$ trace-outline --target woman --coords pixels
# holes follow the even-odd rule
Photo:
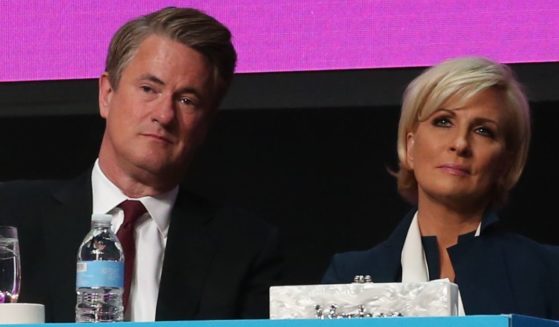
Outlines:
[[[489,314],[516,313],[555,319],[559,319],[559,251],[556,247],[543,246],[519,235],[506,232],[501,229],[494,211],[505,202],[507,194],[519,179],[526,161],[530,136],[530,117],[528,104],[519,84],[508,67],[482,58],[460,58],[444,62],[425,71],[409,85],[404,95],[398,134],[398,153],[401,169],[396,173],[399,191],[404,198],[417,206],[399,225],[388,240],[369,250],[335,255],[323,279],[323,283],[349,283],[357,275],[370,275],[373,282],[416,282],[446,278],[458,284],[465,314]]]

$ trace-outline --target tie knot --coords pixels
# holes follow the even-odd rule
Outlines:
[[[146,212],[146,208],[144,206],[140,201],[134,200],[126,200],[119,204],[119,207],[124,211],[124,216],[123,225],[134,224],[136,220]]]

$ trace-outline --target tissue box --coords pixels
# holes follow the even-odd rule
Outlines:
[[[439,280],[423,283],[364,283],[317,285],[285,286],[270,287],[270,319],[307,319],[311,318],[328,319],[369,317],[418,316],[453,316],[458,314],[458,289],[457,285],[446,280]]]

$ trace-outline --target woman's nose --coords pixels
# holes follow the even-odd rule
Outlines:
[[[471,155],[471,146],[469,138],[467,133],[459,133],[459,134],[455,136],[450,145],[450,149],[451,151],[455,151],[459,156],[467,156]]]

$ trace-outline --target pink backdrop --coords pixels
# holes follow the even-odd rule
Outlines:
[[[121,1],[57,0],[6,0],[0,2],[0,77],[0,81],[12,81],[95,78],[103,71],[106,49],[111,35],[122,23],[131,18],[169,5],[197,7],[216,17],[231,28],[239,55],[238,72],[242,73],[422,66],[433,64],[445,58],[464,55],[482,55],[504,62],[549,62],[559,60],[559,7],[556,0],[466,0],[462,1],[406,0],[372,0],[366,1],[328,0],[249,1],[241,0],[168,1],[130,0]]]

